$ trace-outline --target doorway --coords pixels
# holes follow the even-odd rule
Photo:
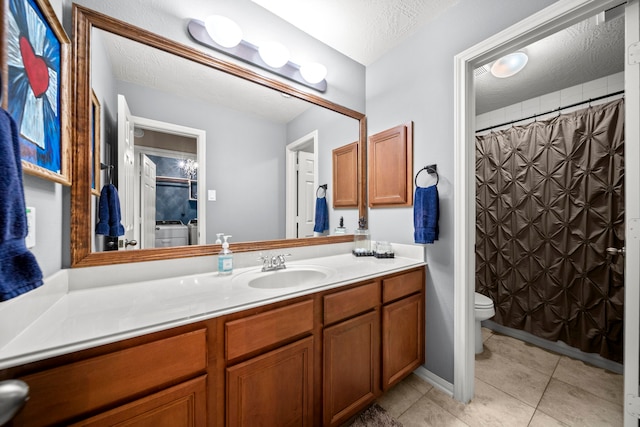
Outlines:
[[[510,28],[471,48],[455,57],[455,174],[457,178],[455,185],[455,257],[457,266],[454,279],[455,289],[454,317],[455,321],[454,388],[454,398],[467,403],[474,395],[474,318],[473,313],[475,281],[475,151],[474,147],[475,125],[475,93],[473,83],[474,69],[589,17],[618,5],[621,1],[577,1],[556,3]],[[625,338],[625,395],[637,394],[638,382],[638,336],[632,337],[628,334]],[[640,74],[637,65],[625,69],[625,89],[627,100],[626,117],[637,117]],[[634,218],[640,216],[640,204],[627,197],[626,203],[627,221],[626,229],[627,241],[627,259],[636,258],[640,249],[633,238]],[[626,46],[638,41],[638,1],[633,0],[626,7],[627,30],[625,40]],[[627,148],[627,171],[634,170],[625,176],[627,188],[637,187],[640,182],[640,176],[638,172],[637,147],[632,147],[633,153]],[[627,284],[638,282],[638,265],[625,265],[625,276]],[[638,321],[636,310],[625,310],[625,321],[627,329],[636,330]],[[638,306],[638,292],[631,286],[626,286],[625,301],[633,307]],[[635,123],[633,129],[626,128],[626,141],[637,141],[639,132]],[[637,425],[637,419],[632,420],[625,412],[625,425]]]
[[[288,144],[286,148],[286,238],[313,237],[315,196],[318,180],[318,131],[316,130]]]
[[[624,93],[624,4],[595,17],[590,17],[532,44],[518,49],[518,54],[530,57],[523,70],[507,78],[500,75],[503,58],[474,70],[476,106],[476,219],[476,292],[489,296],[495,303],[495,316],[485,323],[489,328],[552,350],[616,372],[622,372],[623,277],[624,259],[608,255],[607,247],[624,247],[624,103],[618,100]],[[574,314],[582,308],[584,315]]]
[[[180,187],[180,194],[185,193],[185,203],[193,209],[193,214],[174,218],[157,218],[162,209],[172,209],[170,203],[157,205],[154,211],[155,219],[168,219],[179,220],[188,230],[186,242],[175,243],[180,245],[197,244],[206,244],[206,226],[207,222],[206,209],[206,132],[202,130],[135,116],[131,116],[134,129],[136,162],[135,167],[138,180],[133,197],[140,202],[135,204],[135,236],[139,241],[148,243],[142,248],[157,247],[154,238],[149,236],[156,231],[156,223],[149,224],[150,212],[145,213],[142,203],[145,197],[156,197],[175,187]],[[141,189],[146,188],[140,180],[144,177],[141,154],[150,156],[152,161],[160,163],[154,195],[147,192],[146,196]],[[163,172],[164,171],[179,168],[176,174]],[[175,201],[173,196],[165,199]],[[180,207],[180,215],[184,209]],[[146,138],[148,142],[143,142]]]

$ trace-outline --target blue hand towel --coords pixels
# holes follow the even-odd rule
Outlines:
[[[0,109],[0,168],[1,172],[0,177],[0,301],[8,300],[43,285],[42,272],[33,254],[26,248],[24,240],[27,234],[26,207],[24,197],[20,151],[17,127],[11,116],[5,111]]]
[[[314,232],[323,233],[329,229],[329,218],[328,207],[326,201],[326,197],[316,198],[315,219]]]
[[[438,240],[439,229],[438,225],[439,215],[439,200],[437,187],[435,185],[427,187],[420,187],[416,188],[414,200],[414,225],[415,229],[414,236],[415,243],[434,243],[435,240]]]
[[[111,184],[106,184],[102,189],[100,194],[98,214],[99,216],[99,221],[96,225],[96,234],[100,234],[114,237],[124,235],[125,231],[121,223],[121,213],[118,193],[116,187]]]

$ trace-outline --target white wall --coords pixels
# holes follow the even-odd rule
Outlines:
[[[454,129],[453,108],[454,95],[453,58],[457,54],[552,3],[552,0],[540,0],[533,2],[526,0],[460,0],[457,5],[446,11],[381,59],[367,68],[366,84],[368,131],[370,135],[411,120],[414,122],[414,172],[428,164],[437,164],[440,177],[440,239],[433,245],[428,245],[427,252],[428,269],[426,303],[426,368],[446,381],[453,382],[453,331],[454,271],[457,263],[453,258],[453,207],[454,165],[453,138]],[[369,214],[372,239],[413,244],[413,220],[411,208],[372,208]]]
[[[329,234],[334,234],[334,229],[339,226],[340,217],[344,217],[344,225],[349,233],[358,227],[358,208],[333,208],[333,150],[356,141],[359,135],[359,122],[352,118],[319,107],[310,109],[287,125],[287,143],[293,142],[314,130],[318,130],[319,149],[318,162],[318,174],[319,184],[328,184],[327,195],[327,201],[329,208]]]
[[[184,2],[175,2],[177,16],[168,16],[162,20],[150,21],[143,9],[154,3],[140,2],[141,11],[136,16],[136,25],[200,49],[205,49],[191,40],[185,30],[188,19],[213,13],[226,13],[249,31],[252,37],[261,34],[268,37],[281,37],[289,44],[293,57],[302,60],[312,55],[314,60],[325,63],[329,68],[327,92],[321,96],[357,111],[364,111],[365,101],[364,91],[365,73],[364,67],[298,30],[248,0],[223,0],[214,2],[189,2],[203,8],[198,12]],[[33,251],[45,275],[49,276],[57,271],[70,265],[70,188],[43,179],[25,175],[24,183],[26,204],[37,209],[36,246]],[[113,0],[106,2],[99,0],[79,0],[77,3],[116,17],[121,17],[123,12],[132,6],[129,0]],[[71,0],[49,0],[69,36],[72,35]],[[265,73],[270,77],[288,82],[255,68],[256,72]],[[210,50],[206,51],[213,56],[223,56]],[[299,88],[308,91],[303,86]]]
[[[45,276],[51,275],[60,269],[64,259],[69,260],[69,229],[68,218],[62,217],[65,207],[68,211],[70,204],[70,188],[39,178],[23,174],[24,191],[26,206],[36,207],[36,245],[32,250]],[[59,19],[61,19],[63,7],[62,0],[49,0]],[[66,227],[63,227],[63,222],[66,222]]]
[[[201,101],[177,96],[133,84],[119,81],[118,92],[126,96],[131,113],[136,116],[204,130],[206,134],[206,188],[217,191],[217,201],[197,201],[206,204],[208,244],[214,243],[216,232],[233,235],[232,242],[276,239],[285,236],[285,185],[284,181],[286,126],[250,114],[237,112]]]

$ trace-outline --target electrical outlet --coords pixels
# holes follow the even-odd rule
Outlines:
[[[36,209],[32,207],[27,207],[26,210],[27,225],[28,229],[28,233],[25,239],[25,245],[29,248],[33,248],[36,243]]]

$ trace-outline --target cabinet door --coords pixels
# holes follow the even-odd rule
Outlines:
[[[266,426],[311,426],[313,413],[313,337],[309,337],[234,366],[227,368],[227,425],[232,427],[237,426]]]
[[[413,146],[412,142],[413,124],[410,122],[404,125],[397,126],[369,137],[367,170],[368,174],[368,196],[369,206],[373,208],[388,206],[413,206]]]
[[[205,427],[207,423],[206,375],[183,383],[139,400],[75,424],[70,427],[92,427],[116,425],[120,426],[153,427]]]
[[[379,388],[379,348],[380,343],[379,312],[374,311],[324,329],[323,339],[324,349],[324,425],[339,425],[374,400]]]
[[[418,367],[424,362],[424,323],[423,294],[421,293],[400,300],[394,303],[382,307],[382,386],[385,391]]]

